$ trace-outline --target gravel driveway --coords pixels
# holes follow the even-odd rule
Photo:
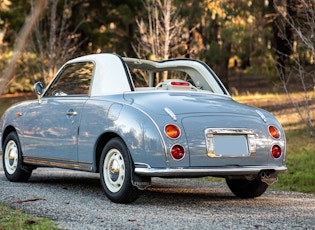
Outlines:
[[[0,160],[0,199],[12,207],[17,208],[36,215],[47,217],[57,222],[61,228],[70,229],[315,229],[315,195],[268,190],[264,195],[258,198],[245,200],[234,197],[225,184],[182,179],[154,179],[152,187],[144,191],[138,200],[134,203],[125,205],[112,203],[104,195],[99,182],[99,176],[95,174],[57,169],[42,168],[34,170],[29,183],[12,183],[7,181],[2,170],[2,160]]]

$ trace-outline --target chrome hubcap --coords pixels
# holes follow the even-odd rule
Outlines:
[[[110,174],[110,179],[113,181],[117,181],[118,179],[120,170],[118,161],[115,159],[113,160],[111,161],[113,162],[110,162],[109,170]]]
[[[18,163],[18,149],[16,144],[15,141],[11,140],[7,143],[5,150],[4,155],[5,166],[6,170],[9,174],[13,174],[16,171]]]
[[[115,149],[111,149],[107,154],[104,161],[104,165],[103,170],[104,180],[107,187],[111,192],[118,192],[121,188],[123,184],[125,177],[125,166],[123,157],[119,150]]]

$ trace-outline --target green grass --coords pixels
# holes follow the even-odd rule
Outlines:
[[[281,174],[280,173],[278,182],[273,185],[272,188],[291,191],[311,193],[315,194],[315,138],[310,137],[309,133],[304,130],[290,130],[286,132],[287,142],[287,155],[286,162],[288,169],[287,173]]]
[[[59,229],[55,223],[50,220],[46,218],[42,218],[34,216],[30,214],[25,213],[20,210],[16,210],[11,208],[0,202],[0,230],[48,230]]]
[[[315,138],[310,136],[310,133],[306,131],[305,126],[298,115],[295,108],[290,101],[286,94],[257,94],[251,95],[243,95],[234,98],[239,102],[254,106],[265,108],[276,116],[277,118],[282,124],[285,130],[287,142],[287,152],[286,163],[289,170],[285,173],[279,175],[278,182],[271,186],[271,189],[287,190],[291,191],[311,193],[315,194]],[[305,94],[297,92],[290,96],[296,101],[299,101]],[[315,103],[314,99],[309,102],[311,115],[314,116]],[[314,95],[314,92],[309,92],[308,95]]]

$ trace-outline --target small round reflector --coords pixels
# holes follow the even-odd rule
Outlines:
[[[179,137],[181,133],[180,128],[177,126],[173,124],[169,124],[165,126],[165,134],[170,138],[175,139]]]
[[[173,159],[177,160],[181,160],[185,155],[185,150],[183,146],[179,145],[174,145],[171,149],[171,154],[173,158]]]
[[[272,146],[271,152],[273,157],[275,158],[279,158],[281,156],[282,152],[281,146],[280,148],[278,145],[273,145],[275,146]]]
[[[274,126],[269,126],[268,130],[269,128],[269,133],[272,137],[276,139],[280,138],[280,131]]]

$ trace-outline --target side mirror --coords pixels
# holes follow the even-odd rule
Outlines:
[[[34,85],[34,91],[37,96],[38,100],[39,105],[41,102],[41,95],[42,95],[44,90],[44,86],[42,82],[36,82]]]

